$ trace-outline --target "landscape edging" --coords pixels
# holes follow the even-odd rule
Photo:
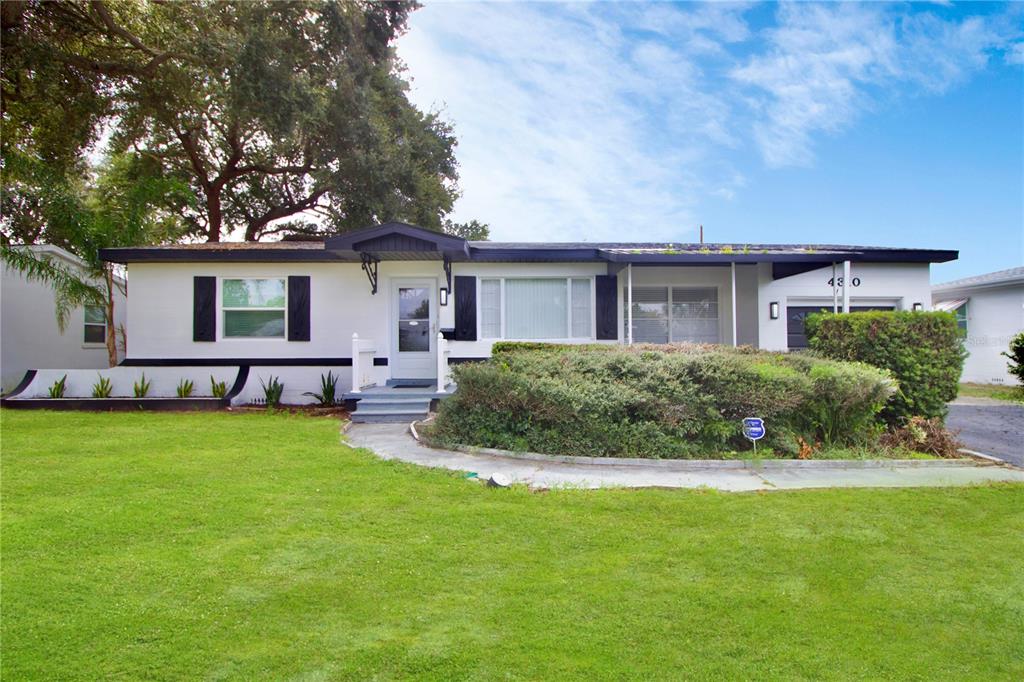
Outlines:
[[[624,467],[648,467],[681,470],[736,469],[824,469],[838,468],[857,469],[886,468],[921,468],[949,466],[978,466],[979,462],[970,458],[950,459],[918,460],[877,459],[873,460],[754,460],[662,459],[565,456],[526,452],[518,452],[499,449],[464,445],[456,445],[449,448],[435,448],[422,440],[416,428],[416,424],[422,424],[429,420],[409,423],[409,431],[415,440],[426,447],[434,449],[446,449],[472,455],[480,455],[538,462]]]

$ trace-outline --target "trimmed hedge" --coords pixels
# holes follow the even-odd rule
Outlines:
[[[890,371],[900,385],[882,412],[883,418],[893,424],[901,423],[913,416],[945,418],[947,410],[946,404],[956,398],[964,359],[968,353],[964,350],[963,335],[957,326],[955,315],[945,312],[876,311],[843,314],[825,313],[809,315],[806,321],[806,329],[811,349],[825,357],[838,360],[864,362]]]
[[[800,438],[811,443],[863,443],[873,441],[881,430],[875,417],[895,387],[888,373],[865,365],[837,362],[804,355],[697,345],[648,346],[513,344],[497,344],[491,361],[458,365],[453,371],[459,391],[441,403],[432,434],[441,443],[457,443],[564,455],[672,458],[694,458],[736,449],[750,450],[750,444],[741,435],[741,419],[755,415],[765,419],[767,435],[762,442],[779,453],[796,454]]]
[[[1019,383],[1024,387],[1024,331],[1016,335],[1010,342],[1008,351],[1001,354],[1009,359],[1007,365],[1009,372],[1017,378]]]

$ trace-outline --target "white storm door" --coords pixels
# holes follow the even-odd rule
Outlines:
[[[436,374],[436,281],[431,279],[396,279],[392,281],[391,326],[391,378],[396,379],[423,379],[434,378]]]

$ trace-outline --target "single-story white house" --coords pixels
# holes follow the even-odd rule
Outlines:
[[[30,369],[97,369],[110,367],[106,342],[106,312],[102,306],[88,306],[70,311],[65,328],[62,332],[57,324],[55,291],[43,282],[29,280],[19,271],[4,265],[0,298],[0,381],[3,393],[13,390]],[[83,274],[88,272],[81,258],[55,245],[40,244],[21,247],[29,250],[39,257],[53,259],[56,263]],[[125,323],[125,281],[117,276],[114,297],[115,328]]]
[[[304,392],[318,389],[320,373],[334,372],[350,395],[368,399],[374,386],[430,384],[437,394],[445,389],[449,364],[489,357],[493,343],[501,339],[591,343],[662,343],[688,341],[754,346],[775,351],[806,347],[803,318],[814,310],[855,311],[865,309],[925,310],[931,307],[929,264],[956,259],[957,251],[826,245],[625,243],[522,243],[470,241],[401,223],[390,223],[319,240],[264,243],[212,243],[103,250],[105,259],[126,265],[131,288],[127,319],[127,356],[121,367],[147,371],[153,377],[164,367],[183,376],[206,368],[247,367],[250,375],[231,400],[243,403],[263,395],[260,383],[275,375],[284,382],[286,402],[309,402]]]
[[[1002,353],[1007,351],[1012,338],[1024,330],[1024,267],[1017,267],[935,285],[932,289],[932,301],[935,308],[956,313],[959,325],[966,333],[966,347],[969,353],[965,361],[961,381],[1001,384],[1015,384],[1017,379],[1008,372],[1007,359]]]

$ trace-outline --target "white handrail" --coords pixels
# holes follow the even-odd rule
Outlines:
[[[357,332],[352,334],[352,393],[359,393],[363,387],[374,383],[371,375],[376,348],[372,340],[360,339]]]
[[[439,332],[437,336],[437,392],[444,393],[448,383],[448,356],[449,352],[448,341],[444,338],[443,333]]]

